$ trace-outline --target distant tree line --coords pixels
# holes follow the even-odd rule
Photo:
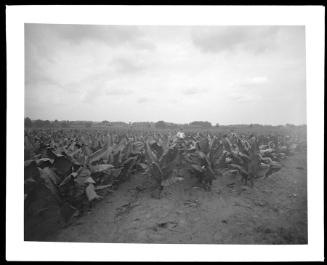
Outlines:
[[[213,126],[210,122],[206,121],[195,121],[191,122],[188,124],[178,124],[170,123],[163,121],[159,121],[155,123],[155,128],[162,129],[169,128],[169,129],[188,128],[212,128]],[[219,126],[218,122],[215,126],[215,127],[219,127]]]
[[[194,121],[190,123],[189,126],[193,127],[206,128],[211,128],[212,126],[212,124],[210,122],[206,121]]]
[[[40,120],[40,119],[32,121],[29,117],[26,117],[25,120],[25,127],[29,128],[30,127],[49,127],[51,126],[51,122],[48,120]]]
[[[38,120],[32,120],[28,117],[27,116],[24,120],[25,129],[26,128],[64,128],[77,127],[75,126],[82,127],[92,127],[92,122],[88,121],[72,121],[64,120],[60,121],[56,120],[52,121],[46,120],[36,119]]]
[[[178,124],[174,123],[166,122],[162,120],[155,122],[129,122],[129,123],[117,121],[116,122],[112,122],[105,120],[100,122],[84,121],[76,121],[60,120],[62,121],[55,120],[53,121],[37,119],[38,120],[31,120],[28,116],[25,119],[25,128],[82,128],[80,127],[89,128],[94,126],[107,127],[118,127],[141,128],[148,129],[152,128],[161,129],[172,129],[195,128],[200,128],[207,129],[216,127],[225,127],[231,129],[243,128],[245,127],[252,128],[277,127],[272,125],[250,124],[240,124],[220,126],[218,123],[214,125],[207,121],[193,121],[187,124]],[[292,125],[294,124],[288,124],[276,126],[279,127],[293,128],[300,127],[306,127],[306,125]]]
[[[53,121],[37,119],[38,120],[32,120],[28,117],[26,117],[24,122],[26,128],[46,128],[50,127],[54,128],[57,127],[61,128],[80,127],[84,127],[89,128],[93,126],[93,125],[97,126],[128,127],[145,128],[168,129],[178,129],[187,127],[194,128],[209,128],[213,127],[211,123],[207,121],[194,121],[188,124],[179,124],[162,121],[155,122],[131,122],[127,123],[118,121],[116,122],[110,122],[106,120],[100,122],[82,121],[76,121],[60,120],[62,121],[55,120]],[[215,127],[219,127],[219,124],[216,124]]]

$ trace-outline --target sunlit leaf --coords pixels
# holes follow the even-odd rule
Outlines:
[[[97,194],[95,190],[94,184],[91,183],[86,187],[85,192],[87,197],[90,202],[94,200],[97,200],[103,198]]]

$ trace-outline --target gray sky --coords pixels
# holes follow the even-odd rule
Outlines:
[[[305,46],[305,28],[298,26],[285,26],[279,27],[255,26],[111,26],[25,24],[25,115],[33,119],[65,120],[152,121],[162,120],[179,123],[185,123],[197,120],[203,120],[223,124],[259,123],[276,125],[285,123],[302,124],[306,123]]]

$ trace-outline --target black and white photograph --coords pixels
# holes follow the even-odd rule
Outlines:
[[[185,24],[99,23],[35,22],[28,20],[23,23],[23,101],[23,124],[24,164],[16,162],[16,166],[24,169],[19,184],[23,184],[22,240],[26,243],[118,243],[179,246],[183,245],[218,246],[248,245],[263,246],[309,246],[308,209],[308,179],[315,177],[308,168],[308,106],[307,27],[302,24],[221,24]]]

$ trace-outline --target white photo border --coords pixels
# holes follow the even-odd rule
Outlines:
[[[323,161],[324,149],[324,50],[325,29],[324,25],[325,11],[324,6],[6,6],[7,60],[7,152],[6,203],[6,259],[10,261],[115,261],[324,261],[324,206],[323,189],[324,165]],[[306,30],[307,117],[308,139],[308,245],[234,245],[138,244],[68,243],[24,242],[23,189],[23,168],[24,154],[23,150],[24,112],[24,23],[87,24],[118,25],[304,25]]]

